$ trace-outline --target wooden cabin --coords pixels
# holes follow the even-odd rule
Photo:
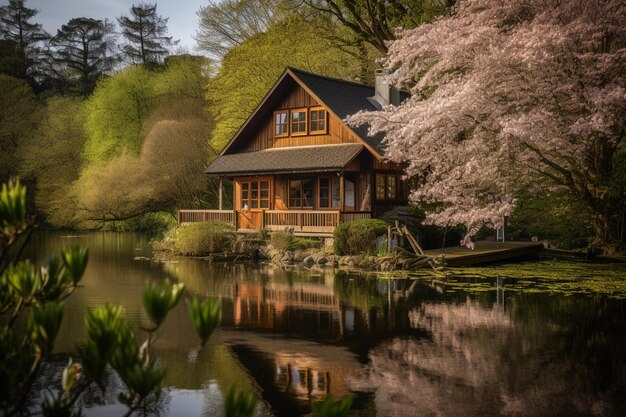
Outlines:
[[[367,127],[353,128],[344,122],[345,118],[362,110],[378,110],[388,104],[399,104],[402,94],[385,84],[383,77],[378,76],[376,87],[320,76],[288,67],[265,97],[218,156],[205,170],[205,174],[220,178],[220,195],[219,210],[180,210],[179,223],[216,220],[231,222],[241,231],[264,229],[271,231],[291,229],[298,235],[330,236],[338,224],[352,220],[376,217],[393,207],[407,203],[408,189],[402,178],[402,166],[387,162],[383,159],[382,135],[369,136]],[[231,179],[233,184],[234,210],[222,210],[222,178]]]

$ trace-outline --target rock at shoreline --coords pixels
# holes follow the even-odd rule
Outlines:
[[[293,261],[296,262],[301,262],[305,259],[306,255],[302,250],[297,250],[293,252]]]

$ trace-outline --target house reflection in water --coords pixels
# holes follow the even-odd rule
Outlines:
[[[354,277],[331,269],[319,270],[314,273],[281,270],[271,265],[252,266],[243,264],[214,266],[214,273],[189,261],[168,267],[190,290],[201,295],[219,297],[222,301],[222,318],[221,337],[258,387],[263,399],[277,415],[298,415],[310,412],[310,401],[323,399],[328,393],[338,399],[351,393],[345,381],[357,375],[367,354],[367,347],[386,334],[397,330],[398,325],[409,329],[408,309],[397,305],[398,296],[406,286],[401,282],[383,285],[377,280],[359,280],[359,285],[355,285]]]

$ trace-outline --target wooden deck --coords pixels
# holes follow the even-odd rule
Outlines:
[[[538,259],[544,244],[535,242],[506,242],[480,241],[475,243],[475,249],[471,250],[465,247],[450,247],[438,249],[426,250],[424,254],[435,257],[443,255],[445,258],[447,266],[456,267],[469,266],[502,262],[517,261],[527,259]]]

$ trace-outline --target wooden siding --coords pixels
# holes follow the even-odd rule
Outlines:
[[[327,113],[327,134],[306,135],[281,137],[274,138],[274,127],[273,112],[278,110],[287,109],[318,107],[321,105],[299,85],[295,84],[279,101],[266,118],[265,122],[261,124],[255,135],[249,139],[242,149],[246,151],[261,150],[271,148],[314,145],[336,144],[343,143],[362,143],[339,118]]]

